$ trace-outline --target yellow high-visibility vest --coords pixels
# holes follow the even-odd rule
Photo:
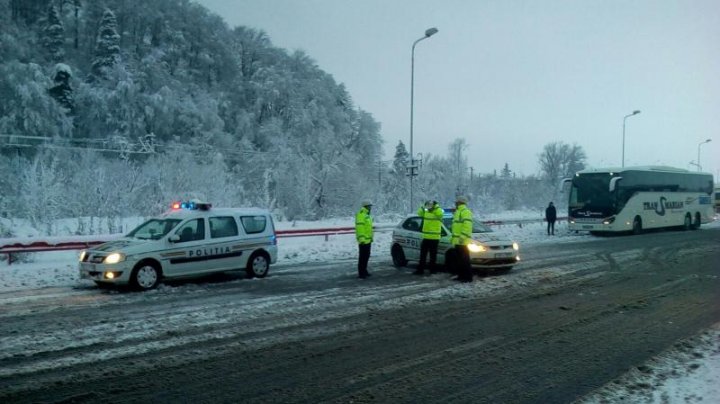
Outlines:
[[[453,216],[452,229],[452,245],[469,245],[472,239],[473,215],[469,208],[464,204],[460,204],[455,212]]]
[[[418,210],[418,215],[423,218],[423,223],[422,227],[423,239],[438,240],[441,238],[441,230],[443,211],[441,207],[436,203],[431,209],[427,210],[422,205]]]
[[[368,244],[372,243],[373,239],[373,225],[372,218],[369,213],[368,209],[366,207],[362,207],[356,215],[355,220],[355,230],[357,242],[360,244]]]

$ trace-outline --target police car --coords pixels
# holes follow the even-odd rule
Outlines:
[[[270,264],[275,263],[277,258],[277,245],[273,221],[268,211],[255,208],[213,208],[209,203],[193,202],[174,202],[171,209],[163,215],[147,220],[122,238],[81,252],[79,258],[80,278],[93,280],[100,285],[107,284],[129,285],[142,290],[155,288],[162,279],[180,278],[232,270],[244,269],[250,277],[266,277]]]
[[[475,220],[473,224],[472,237],[473,241],[468,246],[470,260],[473,267],[484,268],[494,268],[504,270],[509,270],[520,262],[519,247],[518,243],[512,241],[494,232],[487,226]],[[400,222],[397,227],[393,230],[391,252],[393,263],[396,267],[405,267],[409,261],[419,261],[423,219],[417,215],[410,215]],[[442,221],[441,238],[438,248],[437,264],[451,264],[455,256],[455,252],[451,242],[452,210],[445,210]]]

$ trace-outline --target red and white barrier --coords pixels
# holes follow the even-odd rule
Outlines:
[[[20,238],[0,239],[0,254],[7,254],[8,263],[12,263],[11,254],[36,252],[55,251],[78,250],[87,248],[120,238],[123,235],[97,235],[92,236],[48,237],[41,239],[28,237]],[[354,227],[338,227],[334,228],[301,229],[283,230],[277,230],[275,235],[279,238],[318,236],[324,236],[326,242],[333,235],[354,234]],[[526,219],[524,220],[494,221],[484,221],[483,223],[490,226],[515,225],[521,226],[526,223],[536,223],[545,221],[541,219]],[[390,231],[396,227],[395,225],[382,225],[373,227],[378,232]],[[562,221],[567,218],[557,218]]]

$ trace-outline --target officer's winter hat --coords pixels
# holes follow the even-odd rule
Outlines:
[[[372,202],[368,200],[365,200],[361,202],[361,206],[365,207],[372,206]]]
[[[456,203],[468,204],[468,198],[464,196],[457,196],[456,199]]]

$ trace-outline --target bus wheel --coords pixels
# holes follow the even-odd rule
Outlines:
[[[696,212],[695,216],[695,220],[693,224],[692,229],[695,230],[699,229],[701,225],[701,217],[699,212]]]
[[[690,230],[692,225],[690,214],[689,213],[685,215],[684,224],[683,226],[684,230]]]
[[[632,230],[633,234],[638,235],[642,233],[642,222],[640,218],[636,216],[633,222],[633,226]]]

